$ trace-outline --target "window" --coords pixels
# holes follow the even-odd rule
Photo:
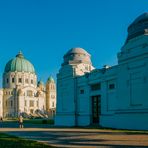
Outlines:
[[[115,89],[115,84],[109,84],[109,89],[112,89],[110,90]]]
[[[13,79],[12,77],[12,83],[16,82],[15,81],[14,77]]]
[[[85,65],[85,69],[88,70],[89,70],[87,65],[86,67]]]
[[[11,108],[13,105],[13,101],[11,99],[11,103],[10,101],[11,104]]]
[[[19,78],[19,83],[22,83],[22,78]]]
[[[84,94],[84,90],[82,88],[80,91],[80,94]]]
[[[31,84],[33,84],[33,80],[31,80]]]
[[[31,96],[33,96],[33,92],[30,90],[27,91],[27,96],[33,97]]]
[[[51,85],[51,89],[54,90],[55,89],[54,85]]]
[[[9,83],[9,79],[7,77],[6,82]]]
[[[34,107],[34,101],[30,100],[30,107]]]
[[[52,107],[54,107],[54,102],[52,102]]]
[[[91,90],[94,91],[102,89],[101,88],[101,83],[99,83],[91,85]]]
[[[7,100],[6,102],[6,107],[7,105]]]
[[[27,106],[27,100],[25,100],[25,106]]]
[[[27,83],[29,83],[28,79],[25,79],[25,83],[29,84]]]

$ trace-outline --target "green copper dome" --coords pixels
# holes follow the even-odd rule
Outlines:
[[[16,72],[14,71],[21,72],[26,72],[35,73],[35,71],[34,67],[29,61],[25,59],[22,53],[23,52],[19,52],[14,59],[12,59],[6,64],[5,69],[5,73],[12,72]]]

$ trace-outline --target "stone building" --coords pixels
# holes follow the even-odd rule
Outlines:
[[[37,82],[37,76],[33,65],[25,58],[21,52],[19,52],[16,56],[16,57],[12,59],[6,64],[5,69],[3,75],[3,89],[0,90],[0,115],[4,117],[15,117],[21,114],[25,116],[30,116],[28,115],[35,116],[44,116],[45,114],[49,114],[49,110],[53,110],[55,113],[56,103],[56,89],[54,80],[50,77],[49,79],[52,79],[52,81],[47,80],[47,84],[45,85],[54,85],[54,89],[49,87],[47,90],[42,81]],[[49,93],[52,93],[52,99],[51,96],[48,96]],[[49,103],[54,104],[53,106],[49,106]]]
[[[102,69],[95,69],[92,64],[90,55],[84,49],[80,48],[74,48],[70,50],[66,53],[64,57],[64,61],[57,75],[57,108],[55,124],[65,126],[86,126],[92,124],[97,124],[105,127],[118,128],[129,129],[148,130],[148,64],[148,13],[144,13],[135,20],[128,28],[128,35],[125,43],[117,55],[118,59],[118,64],[114,66],[109,66],[105,65]]]

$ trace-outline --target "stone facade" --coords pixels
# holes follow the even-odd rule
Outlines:
[[[57,110],[55,124],[65,126],[86,126],[92,124],[97,124],[101,126],[106,127],[128,129],[148,130],[148,90],[147,92],[148,84],[148,35],[146,30],[148,29],[148,12],[139,17],[132,23],[128,29],[128,36],[126,41],[120,52],[118,54],[118,64],[111,67],[106,65],[100,69],[94,69],[90,61],[90,58],[86,60],[79,59],[75,60],[72,56],[78,55],[81,57],[83,53],[84,59],[88,55],[84,49],[79,48],[78,51],[76,47],[75,54],[73,54],[70,49],[67,59],[68,62],[66,64],[62,64],[61,68],[57,76]],[[87,71],[86,63],[90,63],[87,66],[91,68]]]

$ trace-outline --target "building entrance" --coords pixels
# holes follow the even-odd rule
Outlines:
[[[99,123],[100,119],[101,109],[101,95],[97,95],[99,96],[92,96],[92,123]]]

